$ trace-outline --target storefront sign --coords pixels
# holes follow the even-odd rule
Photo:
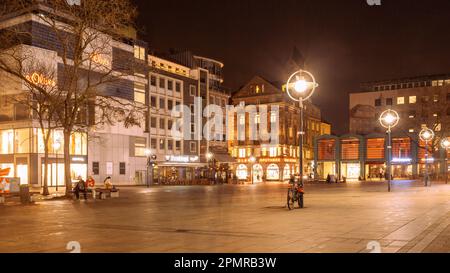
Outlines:
[[[196,162],[200,159],[199,158],[198,156],[191,156],[193,157],[187,156],[181,156],[169,155],[171,156],[166,156],[166,161],[170,162],[179,163],[185,163]]]
[[[48,86],[52,87],[56,86],[56,82],[52,79],[50,79],[41,74],[35,72],[30,75],[27,75],[26,78],[28,81],[34,84],[39,85]]]
[[[410,158],[393,158],[392,161],[394,163],[411,163],[412,161],[412,159]]]

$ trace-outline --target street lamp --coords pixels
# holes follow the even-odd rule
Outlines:
[[[58,139],[52,144],[56,157],[56,192],[58,192],[59,177],[58,174],[59,165],[58,158],[58,151],[59,151],[61,147],[61,143],[59,139]]]
[[[387,129],[388,139],[388,146],[387,144],[388,151],[387,166],[388,188],[389,193],[391,190],[391,168],[392,146],[392,140],[391,136],[392,128],[393,128],[398,125],[400,118],[398,113],[394,110],[389,109],[389,110],[384,111],[380,116],[379,121],[382,126]]]
[[[254,170],[253,166],[256,161],[256,158],[253,156],[252,155],[249,159],[249,161],[251,164],[251,183],[254,184]]]
[[[150,149],[146,149],[144,152],[147,158],[147,180],[146,178],[147,183],[146,183],[148,188],[152,184],[153,174],[153,160],[156,160],[156,155],[154,155],[152,150]]]
[[[450,148],[450,137],[445,137],[447,138],[442,139],[441,144],[442,147],[445,151],[445,166],[446,170],[445,172],[446,176],[446,180],[445,183],[448,184],[448,167],[449,169],[448,162],[448,152]]]
[[[205,154],[208,164],[208,171],[210,182],[213,180],[213,177],[212,173],[213,173],[212,171],[211,162],[214,156],[214,154],[210,152],[207,152],[206,155]]]
[[[423,128],[419,134],[420,139],[425,142],[425,187],[429,186],[428,185],[429,180],[428,167],[429,159],[428,142],[433,140],[435,136],[435,135],[434,131],[428,128]]]
[[[299,152],[299,175],[300,179],[303,179],[303,139],[305,134],[304,129],[304,101],[308,100],[314,93],[318,85],[314,77],[310,72],[303,70],[299,70],[291,75],[287,82],[286,86],[286,90],[289,97],[295,102],[299,102],[300,112],[300,119]]]

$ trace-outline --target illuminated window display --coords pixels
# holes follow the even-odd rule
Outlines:
[[[239,180],[246,180],[248,176],[248,169],[246,165],[242,164],[238,166],[236,170],[236,175]]]
[[[256,183],[261,183],[263,180],[263,167],[259,164],[257,164],[253,166],[253,182]]]
[[[283,176],[284,180],[289,180],[291,175],[291,172],[290,165],[287,164],[284,169]]]
[[[14,152],[14,131],[12,130],[1,130],[0,133],[0,154],[13,154]]]
[[[276,164],[272,164],[267,167],[267,180],[279,180],[280,178],[280,172],[279,168]]]

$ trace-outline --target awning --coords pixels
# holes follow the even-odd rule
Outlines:
[[[234,158],[230,155],[227,153],[217,153],[219,154],[214,154],[214,158],[217,162],[222,163],[235,163],[237,162],[235,158]]]

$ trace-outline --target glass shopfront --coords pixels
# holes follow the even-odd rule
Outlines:
[[[272,164],[267,167],[267,180],[270,181],[275,181],[280,180],[280,170],[277,164]]]
[[[263,182],[263,177],[264,173],[263,168],[260,164],[255,164],[253,167],[253,182],[255,183],[259,183]]]
[[[383,162],[374,162],[370,163],[367,163],[366,166],[366,172],[367,180],[384,180],[385,175],[386,171],[386,164]]]
[[[329,176],[327,175],[337,175],[336,170],[336,164],[333,160],[333,162],[319,162],[317,168],[317,173],[319,177],[319,179],[324,180]]]
[[[342,163],[341,166],[341,172],[342,176],[346,178],[348,180],[359,180],[359,179],[361,175],[361,167],[360,163]]]
[[[246,165],[242,164],[240,164],[236,169],[236,177],[240,180],[247,180],[248,176],[248,169]]]

